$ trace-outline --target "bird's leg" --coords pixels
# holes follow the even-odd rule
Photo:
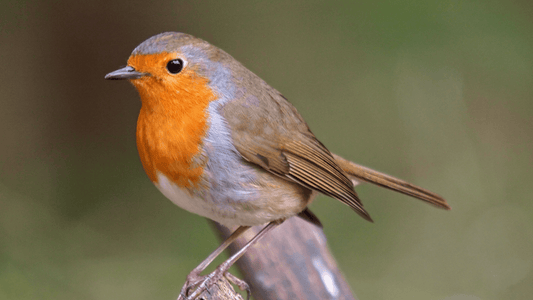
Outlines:
[[[282,220],[280,221],[273,221],[268,224],[256,235],[243,247],[241,249],[220,265],[211,273],[204,277],[203,281],[199,285],[195,291],[189,296],[182,299],[192,300],[196,298],[204,291],[219,280],[220,280],[233,264],[253,245],[257,242],[263,237],[270,231],[277,226],[283,222]],[[182,296],[180,293],[180,297]]]
[[[210,263],[219,255],[232,243],[242,234],[251,227],[249,226],[240,226],[216,249],[203,261],[195,268],[191,271],[187,277],[185,284],[181,290],[179,299],[185,299],[189,289],[197,284],[206,277],[199,274],[205,270]]]

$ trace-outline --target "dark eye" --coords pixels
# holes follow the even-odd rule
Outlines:
[[[168,62],[166,67],[169,73],[173,74],[177,74],[178,73],[182,70],[184,65],[183,60],[179,59],[175,59]]]

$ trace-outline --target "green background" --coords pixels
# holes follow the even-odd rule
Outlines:
[[[281,92],[297,107],[319,139],[332,151],[357,162],[407,180],[443,195],[454,209],[448,212],[370,185],[356,188],[376,224],[366,223],[343,204],[322,196],[311,207],[323,221],[330,246],[351,286],[360,299],[445,299],[449,300],[508,299],[530,299],[533,291],[533,203],[531,194],[533,158],[533,4],[530,0],[498,1],[431,1],[423,0],[397,1],[97,1],[2,1],[0,13],[0,299],[175,299],[186,274],[219,243],[205,220],[176,207],[156,190],[143,172],[136,152],[135,129],[140,102],[134,88],[126,82],[106,82],[102,76],[124,65],[133,48],[148,37],[164,31],[182,31],[198,36],[225,50]]]

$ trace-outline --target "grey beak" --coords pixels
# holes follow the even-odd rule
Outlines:
[[[133,67],[127,66],[125,67],[117,70],[107,74],[105,77],[106,80],[116,80],[133,79],[137,79],[147,75],[149,74],[137,72]]]

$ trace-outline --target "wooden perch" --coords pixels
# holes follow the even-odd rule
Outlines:
[[[340,272],[333,257],[328,249],[326,239],[322,229],[299,218],[293,217],[286,221],[267,235],[256,245],[249,249],[244,256],[237,261],[237,265],[243,273],[245,281],[250,285],[254,299],[259,300],[283,299],[290,300],[334,299],[345,300],[355,300],[346,281]],[[217,286],[203,293],[198,299],[218,300],[235,299],[236,293],[232,290],[215,297]],[[262,227],[253,227],[242,235],[230,248],[232,255],[257,233]],[[235,228],[229,229],[213,222],[212,223],[223,241]],[[224,279],[218,282],[229,283]]]
[[[207,290],[200,294],[196,299],[199,300],[243,300],[242,296],[237,292],[235,291],[233,287],[224,276],[223,278],[216,283]]]

